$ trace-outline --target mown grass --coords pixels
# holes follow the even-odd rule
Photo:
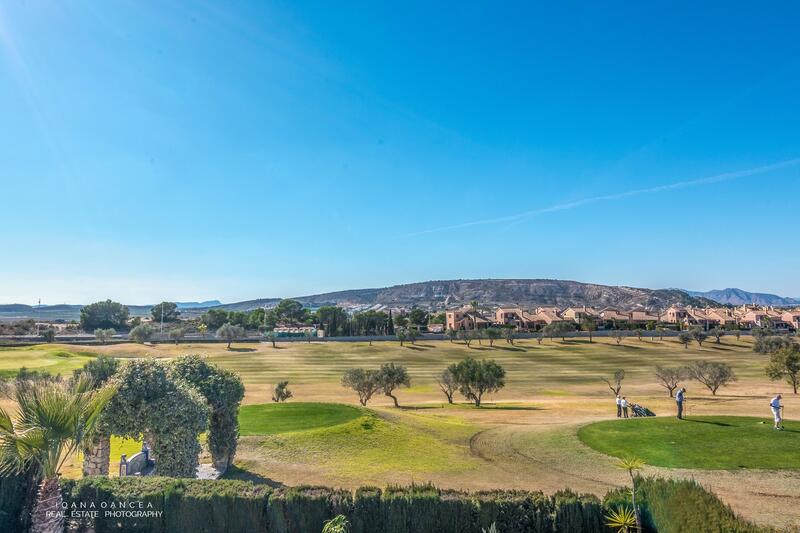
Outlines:
[[[67,374],[80,367],[96,356],[95,352],[84,350],[82,346],[80,350],[75,347],[63,345],[38,345],[22,347],[0,347],[0,377],[14,377],[21,367],[43,371],[53,374]]]
[[[245,436],[250,435],[272,435],[328,427],[348,422],[362,416],[362,410],[351,406],[341,404],[297,402],[293,403],[247,405],[242,407],[239,414],[240,434]]]
[[[785,421],[785,431],[774,430],[770,419],[750,417],[716,416],[693,416],[680,421],[676,418],[642,418],[606,421],[590,424],[579,429],[578,438],[590,447],[603,453],[617,457],[637,457],[652,465],[672,468],[723,469],[753,468],[762,469],[800,469],[800,421]]]
[[[253,436],[248,441],[257,445],[257,454],[277,462],[314,464],[330,473],[340,476],[358,478],[373,476],[389,472],[410,474],[436,472],[461,472],[478,466],[478,462],[470,456],[464,444],[478,428],[456,417],[436,416],[398,411],[389,413],[329,404],[281,404],[273,406],[257,406],[271,408],[266,410],[280,424],[260,431],[271,431],[264,438],[253,441]],[[310,424],[302,419],[304,413],[308,413],[321,424],[316,427],[303,428]],[[326,423],[334,420],[345,420],[337,424]],[[352,418],[353,410],[358,417]],[[256,413],[262,409],[252,409]],[[333,413],[331,418],[325,413]]]
[[[531,339],[519,340],[512,346],[502,341],[491,347],[474,343],[470,348],[459,342],[423,341],[402,347],[396,342],[355,342],[279,343],[277,349],[266,343],[234,344],[234,348],[248,348],[246,352],[228,351],[223,344],[161,344],[150,346],[129,343],[104,346],[81,347],[80,352],[67,345],[42,345],[26,348],[0,348],[0,370],[14,371],[23,365],[32,368],[43,367],[50,371],[65,373],[85,363],[90,355],[103,353],[124,358],[151,356],[162,358],[170,358],[189,353],[196,353],[240,374],[249,388],[248,395],[259,404],[270,399],[263,389],[282,380],[289,380],[292,386],[325,386],[324,394],[341,389],[339,381],[344,370],[351,367],[375,367],[391,361],[407,366],[412,379],[412,388],[403,390],[400,394],[429,397],[439,393],[433,378],[448,365],[467,356],[496,359],[507,370],[507,385],[504,395],[516,391],[535,391],[539,394],[557,396],[592,394],[603,389],[600,377],[612,375],[617,368],[627,369],[626,383],[653,383],[652,373],[656,365],[677,366],[699,359],[730,362],[741,381],[763,380],[764,357],[752,352],[752,345],[749,340],[726,337],[719,346],[711,340],[700,347],[693,343],[688,350],[672,339],[627,339],[620,347],[608,339],[596,339],[592,344],[585,339],[544,341],[541,345]],[[74,357],[58,357],[57,352],[71,353]],[[261,387],[260,396],[252,396]]]

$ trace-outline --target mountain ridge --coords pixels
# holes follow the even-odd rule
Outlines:
[[[741,305],[748,304],[783,307],[796,305],[800,305],[800,299],[780,296],[774,294],[766,293],[751,292],[736,288],[726,288],[707,291],[684,291],[690,295],[696,297],[706,298],[722,304],[733,305]]]

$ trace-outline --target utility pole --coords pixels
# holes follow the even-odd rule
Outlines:
[[[160,334],[164,335],[163,334],[164,316],[164,303],[162,300],[161,307],[161,315]]]

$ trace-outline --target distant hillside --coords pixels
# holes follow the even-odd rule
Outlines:
[[[374,306],[440,308],[463,305],[475,300],[482,306],[519,305],[527,307],[546,306],[567,307],[571,306],[616,307],[624,309],[647,308],[664,308],[672,304],[705,306],[715,304],[710,300],[695,296],[678,289],[652,289],[602,285],[560,280],[532,279],[487,279],[483,280],[453,280],[420,282],[383,288],[355,289],[294,298],[308,306],[336,305],[353,308]],[[0,319],[9,320],[28,318],[47,320],[79,320],[81,305],[63,305],[35,307],[19,304],[0,305]],[[181,304],[182,315],[186,317],[196,316],[210,308],[240,311],[275,306],[280,298],[265,298],[225,304],[215,301]],[[150,313],[151,305],[141,306],[128,305],[132,316],[144,316]]]
[[[708,305],[713,302],[691,296],[678,289],[650,289],[601,285],[559,280],[529,279],[489,279],[485,280],[459,280],[431,281],[380,288],[356,289],[294,298],[308,306],[337,305],[352,307],[380,305],[392,307],[408,307],[439,308],[466,304],[475,299],[482,305],[558,306],[562,307],[587,305],[601,308],[611,306],[625,308],[666,307],[671,304],[694,305]],[[274,305],[279,299],[262,299],[218,306],[230,310],[245,310]]]
[[[23,304],[0,304],[0,319],[11,320],[26,319],[49,320],[47,321],[62,320],[68,321],[79,320],[82,305],[61,304],[55,305],[32,306]],[[180,311],[187,316],[193,316],[209,308],[221,305],[218,299],[201,302],[176,302]],[[149,316],[153,305],[128,305],[131,316]]]
[[[784,307],[789,306],[800,305],[800,300],[794,298],[784,297],[772,294],[748,292],[737,288],[728,288],[720,290],[713,290],[704,292],[692,291],[684,291],[690,295],[696,297],[706,298],[722,304],[738,305],[749,304]]]

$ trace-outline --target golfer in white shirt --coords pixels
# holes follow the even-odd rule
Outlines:
[[[770,406],[774,417],[775,425],[775,429],[782,430],[783,428],[781,412],[782,408],[781,403],[782,396],[778,393],[770,402]]]

